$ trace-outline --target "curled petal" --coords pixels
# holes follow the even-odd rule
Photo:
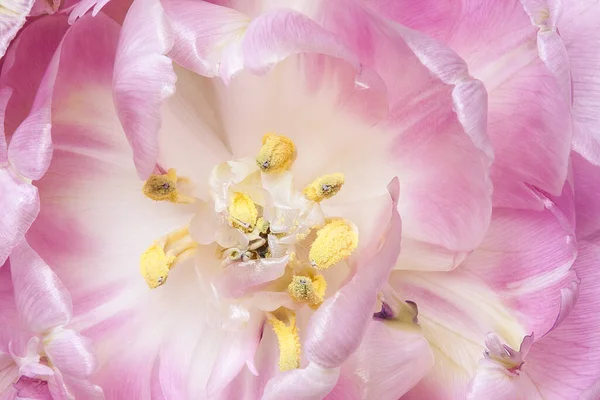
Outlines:
[[[297,369],[283,373],[270,380],[265,389],[262,400],[273,400],[285,398],[292,398],[302,400],[310,400],[318,398],[323,398],[330,392],[337,382],[341,368],[325,368],[321,367],[315,363],[309,363],[308,367],[301,369]]]
[[[75,5],[70,11],[68,20],[69,24],[73,24],[76,20],[84,15],[93,8],[92,16],[96,16],[98,13],[110,0],[81,0],[75,4]]]
[[[333,296],[326,300],[312,317],[307,328],[307,339],[305,343],[306,354],[311,361],[328,368],[338,367],[358,348],[370,322],[377,299],[377,294],[384,284],[397,260],[400,249],[401,227],[401,220],[396,208],[399,187],[397,178],[391,182],[388,188],[391,198],[390,205],[392,212],[384,242],[375,254],[370,254],[371,258],[359,261],[356,274],[349,283],[344,286]],[[376,243],[381,237],[373,239]]]
[[[45,339],[47,343],[44,348],[53,365],[61,371],[61,373],[77,377],[87,377],[93,372],[96,366],[95,358],[89,340],[83,337],[74,330],[64,329],[57,332],[53,332]]]
[[[174,73],[171,59],[164,55],[173,46],[173,37],[159,0],[135,0],[126,16],[121,33],[116,57],[113,83],[115,104],[120,121],[133,150],[135,164],[140,178],[145,179],[154,171],[158,155],[158,134],[161,124],[160,109],[164,101],[174,93],[176,78]]]
[[[22,319],[26,326],[32,331],[39,334],[43,333],[53,328],[67,324],[72,316],[72,306],[71,299],[65,287],[46,263],[29,246],[26,241],[22,241],[12,252],[10,257],[11,272],[17,308]]]

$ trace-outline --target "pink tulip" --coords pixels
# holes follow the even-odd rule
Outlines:
[[[306,2],[163,0],[84,0],[77,2],[27,4],[15,15],[4,13],[0,39],[7,49],[0,74],[0,114],[4,131],[0,145],[1,208],[0,235],[0,398],[223,399],[593,399],[599,395],[600,345],[594,337],[600,323],[595,266],[598,262],[598,162],[595,76],[598,8],[586,0],[574,5],[548,1],[464,2],[333,0]]]

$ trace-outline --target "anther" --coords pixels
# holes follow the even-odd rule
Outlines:
[[[334,219],[328,223],[317,232],[317,237],[310,247],[309,256],[310,262],[312,266],[318,269],[326,269],[339,262],[348,258],[356,248],[358,244],[358,234],[356,228],[352,226],[347,222],[342,219]]]
[[[300,364],[301,346],[297,327],[296,326],[296,315],[292,310],[281,308],[268,315],[268,321],[277,337],[280,352],[279,359],[279,366],[281,371],[287,371],[299,368]]]
[[[292,140],[287,137],[268,132],[262,139],[262,146],[256,159],[258,167],[264,172],[283,172],[289,169],[293,163],[296,157],[296,149]]]
[[[178,184],[182,182],[187,182],[187,178],[177,177],[175,169],[169,169],[166,174],[154,174],[150,176],[148,180],[144,183],[143,190],[144,195],[155,201],[169,201],[175,203],[192,203],[196,200],[191,196],[182,195],[178,190]]]
[[[344,175],[341,173],[335,173],[333,174],[325,175],[318,178],[304,189],[304,194],[306,198],[312,201],[318,202],[331,197],[338,193],[344,184]]]
[[[322,275],[317,275],[312,278],[308,276],[298,275],[294,275],[291,282],[288,287],[288,292],[295,301],[308,303],[312,307],[318,307],[323,301],[327,285],[325,279]]]

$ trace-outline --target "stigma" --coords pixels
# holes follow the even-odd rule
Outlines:
[[[280,352],[279,359],[279,365],[280,371],[287,371],[299,368],[300,364],[301,346],[297,327],[296,326],[296,313],[286,308],[280,308],[277,310],[267,315],[267,320],[272,327],[277,337]]]
[[[197,246],[189,236],[188,228],[184,228],[174,232],[159,240],[154,242],[142,255],[140,261],[140,272],[149,288],[153,289],[163,285],[166,281],[172,267],[178,262],[190,255]]]
[[[292,140],[285,136],[277,135],[273,133],[267,133],[262,140],[262,146],[256,159],[256,162],[259,168],[264,172],[274,173],[283,172],[289,170],[296,158],[296,149]]]
[[[341,173],[335,173],[333,174],[325,175],[318,178],[304,189],[304,194],[306,198],[312,201],[318,202],[331,197],[338,193],[344,184],[344,175]]]
[[[305,302],[315,309],[317,307],[323,302],[327,286],[325,279],[322,275],[317,275],[311,278],[312,277],[301,275],[294,275],[291,282],[288,287],[288,292],[291,298],[299,302]]]
[[[358,246],[358,233],[356,229],[343,219],[333,219],[323,227],[317,231],[317,236],[310,248],[309,255],[309,259],[312,266],[318,269],[326,269],[348,258]]]
[[[142,190],[144,195],[155,201],[169,201],[175,203],[192,203],[196,200],[192,197],[181,194],[178,190],[178,184],[189,181],[187,178],[178,177],[175,169],[169,169],[166,174],[153,174],[145,182]]]

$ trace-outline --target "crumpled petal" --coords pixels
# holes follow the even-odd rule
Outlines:
[[[54,366],[60,370],[63,374],[79,377],[86,377],[90,375],[96,367],[96,363],[91,346],[91,342],[74,330],[68,329],[63,329],[56,332],[52,332],[46,339],[47,343],[44,347],[46,353]]]
[[[10,42],[15,36],[24,23],[34,3],[34,0],[18,0],[5,3],[0,7],[0,57],[4,56]]]
[[[69,24],[73,24],[77,19],[83,16],[90,10],[93,8],[92,16],[96,16],[99,12],[110,0],[79,0],[70,11],[68,20]]]
[[[472,381],[467,396],[467,400],[478,400],[482,399],[497,400],[541,400],[543,399],[533,383],[525,374],[518,376],[509,372],[502,366],[487,360],[482,361]]]
[[[47,264],[31,248],[26,241],[22,241],[18,246],[14,248],[10,256],[12,281],[14,289],[15,302],[20,315],[26,326],[32,331],[39,334],[43,333],[55,327],[67,324],[72,316],[72,302],[67,290]]]
[[[140,178],[145,179],[154,171],[158,155],[158,134],[161,124],[160,109],[164,101],[174,93],[176,77],[173,71],[171,59],[164,55],[173,45],[173,37],[159,0],[135,0],[126,16],[121,33],[115,63],[113,83],[115,106],[123,128],[133,150],[135,164]]]

